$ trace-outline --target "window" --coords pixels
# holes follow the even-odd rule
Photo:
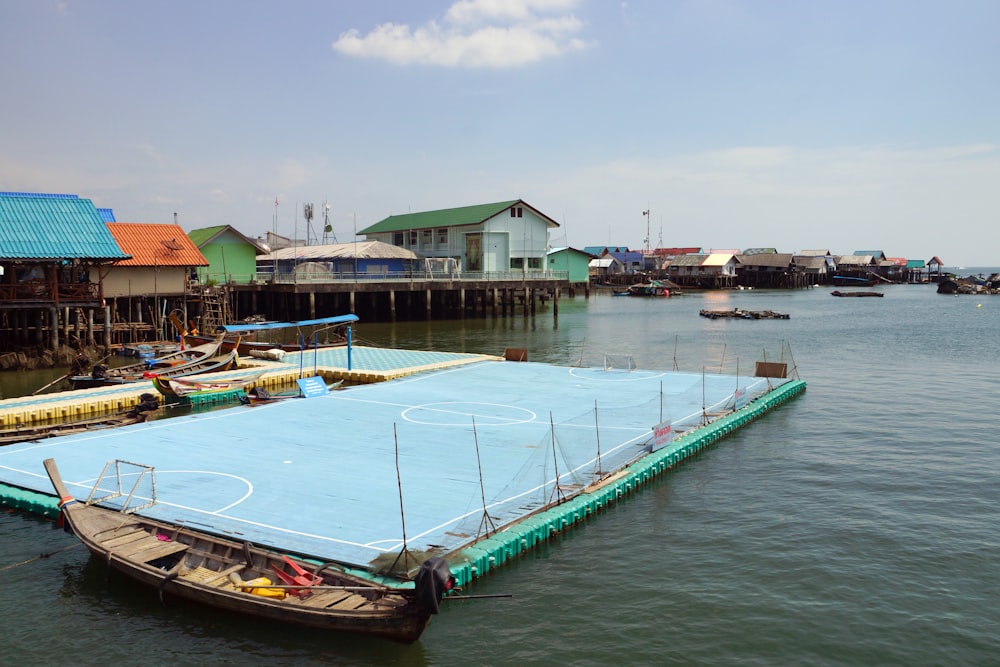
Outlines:
[[[523,262],[523,258],[519,257],[510,257],[510,268],[513,270],[522,270],[524,266]]]
[[[437,243],[439,247],[444,248],[448,248],[448,228],[438,228],[437,231]]]
[[[417,233],[414,229],[409,232],[409,247],[414,248],[412,247],[417,247]]]
[[[541,257],[533,257],[528,259],[528,269],[541,269]]]
[[[400,246],[400,247],[404,245],[404,232],[393,232],[393,239],[392,244],[396,246]]]
[[[515,217],[519,218],[523,217],[523,207],[511,207],[510,212],[510,217]]]
[[[433,241],[433,230],[429,229],[424,229],[426,230],[422,230],[421,239],[421,247],[426,248],[432,247]]]

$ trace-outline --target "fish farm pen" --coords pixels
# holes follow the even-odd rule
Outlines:
[[[139,513],[150,518],[193,525],[213,534],[240,535],[243,540],[378,575],[379,562],[408,562],[410,554],[444,556],[459,584],[466,584],[599,512],[700,452],[805,392],[806,383],[785,377],[781,364],[759,362],[754,376],[727,376],[617,368],[570,368],[471,355],[362,348],[355,350],[354,386],[318,397],[214,410],[88,433],[0,447],[0,504],[54,518],[58,506],[42,470],[42,458],[56,458],[72,491],[82,499],[108,459],[135,461],[165,473],[155,479],[155,504]],[[324,351],[318,370],[324,376],[347,372],[340,349]],[[609,388],[628,387],[629,401],[609,395]],[[294,371],[295,359],[274,365],[277,373]],[[90,402],[99,390],[85,390],[76,400]],[[240,457],[219,456],[220,451],[240,451]],[[213,442],[211,449],[189,443]]]

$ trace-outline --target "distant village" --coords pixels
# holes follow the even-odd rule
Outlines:
[[[313,205],[304,209],[306,239],[292,239],[271,232],[253,239],[231,224],[215,225],[186,231],[176,223],[118,222],[112,208],[97,208],[90,199],[74,194],[0,192],[0,354],[40,348],[47,350],[171,335],[171,312],[205,328],[258,314],[271,319],[358,311],[363,320],[451,317],[457,312],[513,314],[514,303],[533,313],[535,304],[569,294],[659,280],[684,289],[797,288],[829,284],[938,282],[948,277],[940,258],[916,259],[893,257],[880,250],[859,250],[839,255],[823,248],[780,253],[776,248],[716,249],[686,247],[633,250],[623,246],[550,247],[550,237],[560,224],[522,199],[390,216],[357,232],[357,238],[338,243],[328,219],[313,221]]]

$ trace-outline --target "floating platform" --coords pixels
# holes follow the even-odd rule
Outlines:
[[[360,346],[344,347],[287,353],[280,362],[241,356],[238,369],[220,373],[204,374],[204,378],[227,379],[244,375],[248,369],[267,369],[257,384],[272,389],[293,385],[298,378],[319,375],[329,382],[344,380],[346,384],[363,384],[387,381],[425,371],[452,367],[501,357],[480,354],[401,350]],[[0,400],[0,429],[28,426],[114,414],[125,411],[140,403],[142,394],[149,393],[160,396],[150,380],[128,384],[58,392]],[[238,399],[234,393],[232,403]]]
[[[445,368],[385,382],[356,386],[317,397],[230,408],[0,448],[0,496],[2,503],[54,517],[56,504],[41,461],[54,457],[75,496],[85,500],[108,461],[123,460],[154,467],[157,504],[138,512],[149,517],[365,569],[403,550],[445,555],[460,585],[470,581],[612,503],[707,446],[728,435],[806,390],[802,381],[759,377],[553,366],[538,363],[450,359]],[[101,494],[116,491],[113,478],[100,486]]]

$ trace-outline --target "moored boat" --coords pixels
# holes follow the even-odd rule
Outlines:
[[[235,348],[243,356],[255,356],[254,352],[277,349],[286,352],[342,347],[348,344],[350,338],[349,327],[359,319],[356,315],[350,314],[316,319],[291,322],[260,322],[245,324],[229,324],[219,328],[224,336],[220,349],[226,351]],[[295,341],[271,341],[257,339],[257,335],[267,331],[269,336],[279,336],[283,332],[292,329],[296,330]],[[189,344],[202,344],[213,337],[203,334],[182,332],[183,339]],[[182,326],[176,316],[172,316],[176,327]],[[302,331],[311,329],[313,333],[306,335]],[[323,338],[318,337],[323,332]]]
[[[255,405],[293,398],[302,398],[304,395],[300,387],[288,390],[276,392],[272,392],[259,385],[246,392],[246,402],[251,405]],[[327,392],[337,389],[343,384],[343,380],[339,380],[332,383],[325,384]]]
[[[167,398],[176,399],[186,399],[241,390],[245,390],[259,380],[267,371],[265,369],[235,378],[225,379],[214,379],[202,378],[200,374],[192,376],[172,377],[155,375],[151,378],[155,388]]]
[[[148,413],[155,411],[160,407],[155,395],[145,393],[140,396],[140,403],[127,411],[112,415],[50,424],[0,429],[0,445],[34,441],[51,437],[97,431],[144,422],[148,417]]]
[[[195,372],[206,372],[210,370],[224,370],[212,361],[219,352],[224,337],[220,334],[208,342],[159,357],[128,365],[112,368],[99,364],[95,365],[89,375],[74,375],[68,378],[73,389],[77,389],[130,383],[149,378],[153,373],[163,375],[178,376]],[[231,366],[236,357],[230,359],[226,366]]]
[[[885,295],[881,292],[867,291],[847,291],[835,290],[830,293],[836,297],[882,297]]]
[[[158,592],[161,598],[174,596],[227,611],[284,623],[321,629],[375,635],[409,643],[418,639],[453,582],[445,559],[436,556],[425,561],[416,575],[412,587],[397,587],[374,581],[334,563],[292,554],[139,516],[125,507],[117,509],[75,500],[69,492],[53,459],[44,460],[44,466],[59,500],[62,518],[91,553],[111,568]],[[142,465],[143,474],[154,475],[153,469]]]

